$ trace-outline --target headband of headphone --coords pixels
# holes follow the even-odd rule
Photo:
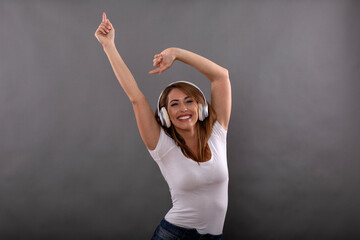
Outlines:
[[[206,119],[207,116],[208,118],[208,107],[205,95],[199,87],[198,87],[194,84],[190,82],[184,81],[177,81],[168,85],[161,93],[158,99],[157,105],[158,115],[163,126],[166,126],[168,129],[171,125],[170,119],[169,117],[165,107],[162,107],[160,110],[160,100],[162,96],[165,89],[177,83],[183,83],[188,84],[194,87],[199,90],[200,93],[202,94],[205,104],[198,103],[199,105],[199,120],[202,121]]]

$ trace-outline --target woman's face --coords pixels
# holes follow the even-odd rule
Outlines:
[[[198,119],[198,104],[194,98],[187,95],[179,89],[175,88],[168,93],[168,101],[167,110],[171,121],[174,126],[179,129],[186,130],[191,130],[195,128],[196,123]]]

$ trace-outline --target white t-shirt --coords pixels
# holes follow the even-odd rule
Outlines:
[[[211,152],[211,159],[206,162],[201,162],[200,165],[195,161],[184,156],[179,146],[177,146],[174,140],[166,134],[161,127],[160,137],[155,150],[149,150],[150,154],[159,166],[163,176],[168,184],[171,195],[173,206],[166,215],[165,219],[169,222],[178,226],[188,228],[195,228],[200,234],[204,234],[208,233],[217,235],[222,233],[228,202],[228,175],[226,141],[227,131],[216,121],[213,126],[212,132],[208,142]]]

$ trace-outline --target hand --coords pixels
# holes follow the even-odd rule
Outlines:
[[[149,74],[153,74],[157,73],[160,74],[167,69],[171,67],[176,58],[175,50],[173,48],[169,48],[167,49],[166,49],[159,54],[156,54],[154,57],[153,62],[153,66],[158,68],[153,70],[149,71]]]
[[[102,45],[105,46],[114,43],[115,31],[112,25],[109,20],[109,18],[108,20],[104,11],[103,14],[102,21],[101,23],[97,29],[95,33],[95,36]]]

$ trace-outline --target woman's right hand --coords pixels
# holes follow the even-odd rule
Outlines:
[[[107,18],[105,12],[103,12],[102,22],[101,23],[97,29],[95,33],[95,36],[98,40],[103,46],[104,47],[111,44],[114,44],[115,33],[115,29],[113,27],[111,23]]]

